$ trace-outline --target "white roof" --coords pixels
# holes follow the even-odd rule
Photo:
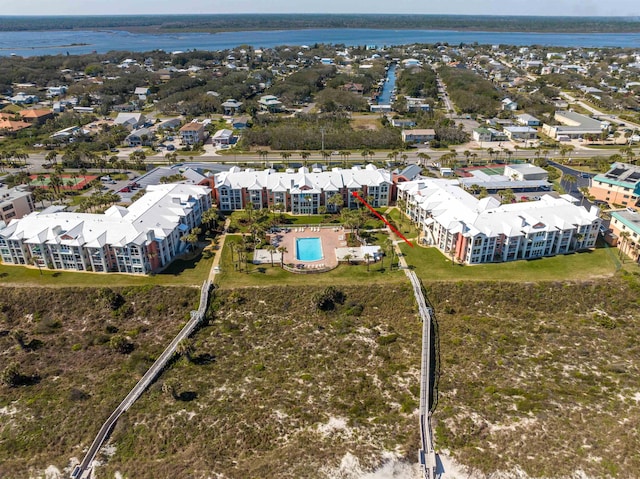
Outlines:
[[[207,187],[179,184],[149,185],[146,194],[127,208],[112,206],[103,214],[98,214],[67,212],[35,212],[19,220],[14,220],[4,229],[0,230],[0,235],[9,239],[22,240],[26,243],[34,243],[67,244],[71,246],[100,247],[105,244],[120,245],[134,244],[141,245],[154,238],[148,233],[153,232],[156,238],[162,238],[169,234],[178,226],[180,219],[190,211],[196,198],[210,193]]]
[[[587,210],[563,198],[555,198],[546,194],[540,200],[502,205],[493,196],[479,200],[458,186],[457,180],[423,179],[402,183],[397,188],[409,193],[413,202],[420,208],[424,210],[436,221],[452,232],[459,232],[466,236],[473,236],[480,233],[489,236],[504,234],[508,236],[515,236],[533,231],[549,231],[570,228],[574,225],[588,225],[598,218],[598,209]]]
[[[391,174],[386,170],[378,169],[373,165],[368,165],[363,169],[355,167],[348,169],[335,168],[330,171],[310,172],[308,168],[302,168],[282,173],[278,173],[271,169],[259,170],[248,169],[243,171],[238,168],[232,168],[228,171],[215,174],[215,187],[227,186],[232,189],[259,189],[266,188],[272,191],[303,191],[299,189],[305,187],[308,193],[310,188],[313,192],[328,191],[336,191],[345,187],[357,189],[364,185],[369,186],[377,186],[383,183],[391,183]]]

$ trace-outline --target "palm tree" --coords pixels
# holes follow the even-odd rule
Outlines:
[[[630,237],[630,232],[628,231],[622,231],[620,234],[620,239],[621,239],[620,243],[619,252],[619,258],[623,258],[622,257],[625,252],[626,246]]]
[[[577,180],[576,176],[568,174],[564,174],[562,177],[565,183],[569,186],[569,190],[572,190],[573,185],[577,184]]]
[[[388,238],[385,243],[385,252],[389,252],[390,254],[390,265],[389,270],[391,271],[393,267],[393,263],[395,252],[395,247],[392,240]]]
[[[348,159],[351,154],[351,152],[347,150],[344,150],[340,152],[340,154],[343,158],[343,168],[346,168],[346,164]]]
[[[277,248],[277,250],[281,255],[281,268],[284,268],[284,254],[288,252],[287,248],[285,246],[281,246]]]
[[[306,168],[308,165],[308,160],[310,156],[310,153],[306,151],[303,151],[299,153],[299,154],[303,161],[303,164]]]
[[[283,160],[288,167],[288,160],[291,156],[291,153],[282,151],[284,152],[279,153],[281,154],[280,155]]]
[[[332,208],[333,212],[337,211],[343,206],[344,202],[342,195],[339,193],[335,193],[329,198],[328,203]]]
[[[372,259],[372,255],[368,253],[365,253],[363,257],[365,259],[367,266],[367,272],[371,271],[370,270],[370,259]]]
[[[427,160],[428,162],[431,158],[429,155],[423,152],[421,152],[417,154],[417,157],[421,160],[420,162],[421,166],[426,166]]]
[[[502,200],[502,203],[511,203],[515,199],[515,195],[512,189],[507,189],[506,190],[502,190],[499,194]]]
[[[276,251],[276,247],[274,245],[270,244],[265,247],[265,249],[269,252],[271,259],[271,263],[272,267],[274,267],[274,263],[273,256]]]

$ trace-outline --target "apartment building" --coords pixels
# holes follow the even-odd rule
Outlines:
[[[616,205],[633,208],[638,208],[640,196],[640,166],[632,165],[626,163],[616,162],[611,165],[610,169],[606,173],[596,175],[592,180],[589,192],[596,200],[604,201],[611,205]]]
[[[640,262],[640,213],[635,211],[625,209],[611,213],[610,227],[612,231],[618,238],[617,246],[622,250],[622,252],[637,262]]]
[[[0,256],[3,263],[22,265],[34,264],[42,268],[65,270],[145,274],[163,269],[178,255],[186,251],[188,244],[181,240],[193,228],[201,224],[203,212],[211,207],[210,189],[206,187],[180,184],[148,185],[146,194],[128,207],[112,206],[103,214],[95,214],[68,212],[54,208],[32,213],[0,229]]]
[[[336,211],[341,206],[349,208],[362,204],[352,195],[356,191],[374,207],[388,206],[395,198],[395,186],[388,170],[378,169],[372,164],[363,168],[355,167],[348,169],[335,168],[330,171],[323,171],[319,169],[310,170],[304,167],[297,170],[290,169],[283,173],[279,173],[272,169],[262,170],[232,168],[228,171],[215,174],[213,197],[221,211],[230,211],[244,209],[250,202],[255,209],[272,208],[278,204],[282,204],[285,210],[297,214],[318,214],[320,207],[325,206],[328,211]],[[333,199],[337,194],[340,198]]]
[[[33,196],[31,192],[18,187],[12,188],[8,188],[4,186],[0,186],[0,220],[6,223],[14,219],[19,219],[35,210],[35,206]]]
[[[479,200],[459,187],[457,180],[447,180],[422,178],[398,185],[398,201],[402,200],[407,216],[418,225],[425,243],[435,245],[446,255],[462,263],[473,264],[529,259],[568,253],[595,247],[600,221],[598,216],[599,210],[595,207],[589,210],[578,206],[565,199],[544,195],[540,201],[534,201],[501,205],[497,199],[489,197]]]

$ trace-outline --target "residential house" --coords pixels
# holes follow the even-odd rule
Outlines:
[[[394,127],[405,128],[409,128],[413,127],[417,124],[414,120],[408,119],[391,119],[391,125]]]
[[[67,86],[51,86],[53,87],[48,87],[46,96],[49,98],[57,97],[62,96],[67,93]]]
[[[541,123],[540,120],[533,116],[525,113],[525,114],[516,115],[515,119],[517,123],[523,126],[527,126],[532,127],[540,126]]]
[[[34,263],[42,268],[65,270],[143,274],[159,271],[190,247],[183,237],[202,223],[202,213],[211,207],[210,188],[182,184],[148,185],[145,195],[128,207],[112,206],[103,214],[93,214],[60,211],[56,209],[32,213],[18,220],[13,220],[6,226],[0,229],[0,256],[3,263],[22,265]]]
[[[224,115],[231,116],[237,114],[237,113],[242,105],[242,102],[240,102],[234,99],[229,99],[224,102],[223,102],[221,106],[223,107],[224,111]]]
[[[21,92],[8,99],[14,104],[31,104],[36,103],[40,100],[36,95],[32,95],[24,93],[25,92]]]
[[[11,115],[5,114],[0,113],[0,131],[9,132],[17,132],[32,126],[32,124],[24,121],[15,120],[15,115]]]
[[[20,117],[25,121],[30,123],[39,124],[43,124],[48,120],[54,118],[54,114],[53,110],[43,109],[26,109],[19,112]]]
[[[150,93],[150,91],[148,87],[136,87],[134,91],[134,95],[136,95],[140,101],[144,102],[148,99],[147,98]]]
[[[7,223],[13,219],[19,219],[35,210],[35,207],[33,195],[27,188],[19,187],[9,188],[5,186],[0,186],[0,220]]]
[[[537,138],[537,130],[534,128],[526,126],[512,126],[510,127],[505,127],[503,130],[509,140],[516,141],[526,141],[533,140]]]
[[[144,127],[147,121],[145,116],[141,113],[128,113],[120,112],[114,120],[114,125],[121,125],[131,131]]]
[[[179,132],[183,143],[189,145],[202,144],[206,141],[207,135],[204,124],[195,121],[186,124],[180,128]]]
[[[357,94],[362,95],[364,92],[364,87],[363,85],[358,83],[349,82],[340,86],[340,89],[346,91]]]
[[[434,129],[411,129],[409,130],[402,130],[401,134],[403,142],[410,143],[426,143],[435,139],[436,135]]]
[[[479,200],[461,188],[456,180],[422,178],[409,182],[398,184],[398,199],[404,200],[406,206],[405,213],[419,227],[425,243],[434,245],[454,260],[467,264],[475,264],[537,258],[562,254],[595,247],[600,221],[598,208],[594,207],[588,210],[564,199],[544,195],[540,201],[534,201],[501,205],[498,200],[490,196]]]
[[[504,111],[514,111],[518,109],[518,103],[508,98],[505,98],[501,103],[501,109]]]
[[[618,205],[623,207],[640,208],[640,166],[619,162],[614,162],[606,173],[596,175],[592,180],[589,189],[589,193],[593,196],[595,200],[605,201],[608,205]]]
[[[131,132],[126,138],[125,141],[128,145],[130,147],[150,146],[153,142],[154,134],[147,128],[141,128]]]
[[[411,112],[420,111],[430,111],[431,107],[425,98],[413,97],[405,97],[406,104],[407,110]]]
[[[213,143],[217,145],[228,145],[232,143],[233,139],[233,131],[228,129],[223,129],[216,131],[212,138]]]
[[[248,116],[241,116],[239,117],[235,117],[231,120],[231,124],[234,130],[240,130],[248,128],[250,119]]]
[[[277,97],[273,95],[265,95],[260,98],[258,102],[259,105],[262,110],[272,112],[272,113],[282,111],[283,105],[281,101],[279,101]]]
[[[172,118],[164,120],[156,124],[156,130],[172,131],[179,127],[182,122],[182,119],[178,117],[179,118]]]
[[[479,127],[472,130],[472,137],[474,141],[481,142],[488,142],[492,141],[492,135],[491,131],[487,128],[483,127]]]

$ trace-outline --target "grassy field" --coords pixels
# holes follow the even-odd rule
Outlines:
[[[444,281],[505,281],[526,282],[549,281],[584,280],[613,276],[620,266],[620,262],[617,258],[617,249],[599,248],[592,251],[532,260],[522,260],[513,262],[476,265],[452,265],[450,258],[445,257],[437,248],[425,248],[416,246],[412,248],[405,244],[401,244],[400,248],[408,264],[413,267],[420,278],[425,282]]]
[[[50,288],[14,288],[3,286],[0,290],[0,374],[14,362],[25,380],[23,385],[11,388],[0,381],[0,478],[44,477],[44,473],[36,474],[34,470],[43,471],[50,464],[61,470],[68,465],[71,457],[81,458],[103,422],[188,319],[190,309],[196,309],[200,294],[196,288],[164,288],[149,286],[111,290],[111,296],[99,288],[54,289]],[[134,350],[128,354],[120,354],[109,344],[118,336],[127,338]]]
[[[340,477],[337,468],[347,452],[356,457],[364,471],[378,466],[385,452],[393,451],[398,459],[413,463],[419,439],[416,414],[420,327],[409,285],[400,272],[380,275],[396,279],[382,284],[356,280],[354,286],[332,281],[346,297],[327,313],[315,308],[324,286],[308,286],[309,276],[294,275],[298,282],[263,288],[216,289],[210,310],[214,319],[193,336],[194,352],[174,362],[117,424],[96,477],[114,477],[116,471],[137,478],[219,475],[230,478],[265,477]],[[425,284],[437,317],[440,360],[437,406],[434,415],[437,449],[447,449],[458,461],[482,475],[521,469],[532,477],[572,477],[579,469],[594,477],[633,477],[640,468],[640,314],[640,275],[621,271],[604,282],[432,281]],[[184,322],[198,301],[197,289],[151,286],[114,289],[115,297],[98,288],[0,288],[0,354],[2,370],[15,361],[29,383],[15,388],[0,384],[0,477],[35,477],[51,464],[62,471],[73,457],[79,458],[102,422]],[[117,353],[110,345],[118,335],[127,337],[135,347],[130,354]]]
[[[175,286],[200,286],[207,277],[213,262],[213,256],[207,252],[195,258],[187,260],[179,259],[174,262],[163,272],[152,276],[117,274],[110,273],[106,274],[98,273],[58,271],[43,269],[39,272],[38,268],[0,264],[0,285],[24,285],[54,287],[60,288],[64,287],[107,286],[133,286],[152,285]]]
[[[511,471],[510,477],[524,477],[515,472],[516,466],[531,477],[578,477],[578,471],[585,471],[588,477],[636,478],[640,469],[640,352],[639,277],[624,275],[604,282],[516,284],[510,283],[431,283],[427,288],[438,316],[441,369],[438,406],[434,414],[437,448],[450,450],[456,459],[478,473],[478,477],[490,477],[497,471]]]
[[[388,210],[386,217],[396,226],[396,227],[403,235],[409,239],[412,238],[416,238],[418,235],[418,230],[411,222],[406,215],[402,213],[399,209],[396,208]]]
[[[417,377],[420,351],[420,324],[416,319],[409,286],[405,284],[391,290],[375,285],[368,288],[346,287],[341,290],[347,297],[334,311],[322,312],[315,308],[314,298],[319,289],[282,287],[220,291],[214,301],[215,320],[195,335],[195,350],[191,361],[180,359],[132,408],[115,429],[112,441],[116,451],[100,474],[111,478],[118,470],[126,477],[145,478],[149,477],[306,478],[339,477],[334,474],[347,451],[358,458],[363,468],[370,469],[378,465],[384,451],[393,451],[413,462],[419,439],[414,412],[418,399]],[[174,390],[168,391],[164,384],[171,384]]]

